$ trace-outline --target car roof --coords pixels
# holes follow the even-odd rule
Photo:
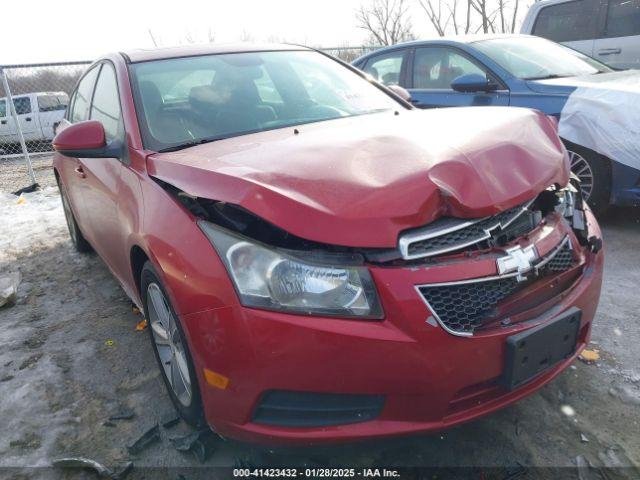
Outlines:
[[[404,46],[411,45],[419,45],[428,42],[443,42],[462,43],[467,44],[485,40],[486,40],[521,37],[528,35],[514,34],[466,34],[464,35],[456,35],[440,37],[436,37],[428,39],[416,40],[399,44]]]
[[[300,45],[278,44],[233,43],[227,44],[209,44],[181,46],[149,49],[138,49],[120,52],[129,63],[133,63],[176,58],[219,54],[276,51],[301,50],[313,50]]]
[[[465,35],[459,35],[429,38],[400,43],[375,50],[359,57],[353,63],[357,62],[384,51],[415,46],[421,46],[426,44],[441,45],[470,44],[481,41],[499,39],[512,38],[531,37],[531,35],[519,34],[469,34]]]

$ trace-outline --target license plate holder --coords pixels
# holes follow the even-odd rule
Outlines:
[[[551,322],[508,337],[506,343],[506,357],[505,368],[502,381],[504,387],[510,390],[519,387],[558,363],[574,354],[577,344],[581,315],[581,310],[573,307]]]

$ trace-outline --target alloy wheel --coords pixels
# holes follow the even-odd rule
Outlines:
[[[568,151],[570,160],[571,171],[579,178],[583,199],[588,200],[593,191],[594,185],[594,177],[592,169],[590,165],[584,157],[577,153],[572,151]]]
[[[150,283],[147,289],[148,321],[153,336],[154,344],[161,362],[165,376],[175,396],[181,404],[187,407],[191,404],[193,393],[185,349],[184,340],[177,326],[177,321],[170,308],[164,294],[157,283]]]

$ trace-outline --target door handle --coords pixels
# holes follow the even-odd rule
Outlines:
[[[622,50],[620,49],[622,48],[610,48],[606,49],[603,49],[598,51],[598,54],[601,55],[605,55],[620,54]]]
[[[26,117],[26,119],[24,119],[28,122],[31,122],[32,120],[32,118],[30,117]]]
[[[74,171],[80,178],[86,178],[86,174],[83,169],[82,166],[77,166]]]
[[[2,120],[1,122],[0,120],[0,124],[5,125],[7,124],[7,120]]]

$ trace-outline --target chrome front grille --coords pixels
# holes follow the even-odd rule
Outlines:
[[[493,234],[504,230],[523,214],[528,211],[528,207],[535,201],[531,200],[493,216],[470,220],[451,218],[442,218],[437,220],[425,227],[404,233],[399,240],[399,247],[402,257],[406,260],[410,260],[438,255],[458,250],[484,241],[491,238]]]
[[[527,287],[532,282],[528,281],[519,281],[518,273],[494,277],[485,277],[466,281],[424,285],[416,287],[442,327],[451,333],[464,336],[470,336],[477,329],[490,320],[496,320],[494,309],[503,301],[513,294]],[[571,268],[575,263],[572,246],[567,236],[553,251],[532,267],[529,279],[560,273]]]

